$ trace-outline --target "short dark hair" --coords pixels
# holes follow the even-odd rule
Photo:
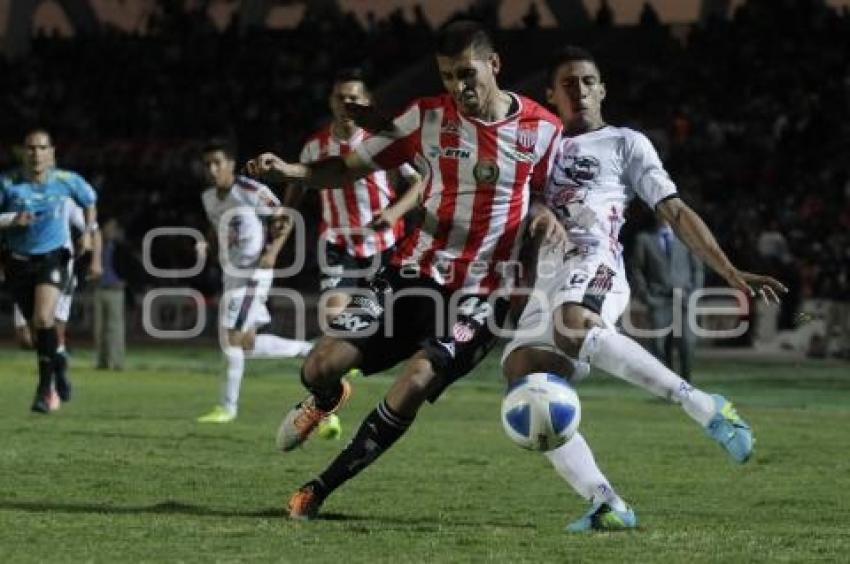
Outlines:
[[[218,137],[219,138],[212,138],[206,141],[202,148],[201,152],[202,156],[213,152],[220,151],[230,160],[236,160],[237,156],[236,144],[230,139]]]
[[[469,19],[457,19],[448,22],[439,28],[436,38],[436,54],[442,56],[456,56],[471,46],[476,53],[487,55],[494,52],[494,43],[490,34],[482,23]]]
[[[359,67],[345,67],[347,68],[338,69],[334,75],[333,84],[337,84],[347,82],[361,82],[368,90],[368,84],[363,69]]]
[[[590,62],[599,69],[599,66],[595,58],[589,50],[575,45],[567,45],[554,52],[550,58],[547,68],[548,85],[551,85],[554,80],[557,71],[559,67],[567,63],[580,61],[585,62]]]
[[[23,141],[35,134],[42,134],[46,135],[48,139],[51,146],[54,144],[53,137],[47,128],[39,126],[35,126],[27,129],[23,137]]]

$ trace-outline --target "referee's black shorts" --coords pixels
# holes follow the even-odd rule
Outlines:
[[[22,255],[12,252],[7,255],[6,266],[6,278],[7,286],[25,319],[29,321],[32,317],[34,308],[35,288],[40,285],[47,284],[55,286],[61,290],[68,287],[71,274],[69,270],[71,254],[64,246],[46,253],[31,255]]]

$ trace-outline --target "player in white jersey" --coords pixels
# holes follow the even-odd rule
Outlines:
[[[278,199],[266,186],[255,181],[235,174],[235,151],[229,143],[222,141],[213,141],[204,146],[203,157],[205,169],[214,186],[202,193],[203,206],[212,228],[209,239],[213,244],[219,243],[219,256],[223,273],[224,290],[219,309],[219,323],[226,368],[220,403],[211,412],[200,417],[197,421],[207,423],[224,423],[232,421],[237,416],[239,392],[243,375],[245,358],[276,358],[304,356],[312,349],[311,343],[287,339],[271,334],[256,334],[257,329],[271,320],[265,304],[273,281],[273,268],[286,236],[286,230],[276,230],[269,241],[266,236],[266,222],[280,219],[282,212]],[[206,243],[198,247],[199,254],[206,255]]]
[[[509,385],[533,372],[553,372],[572,377],[589,372],[588,363],[680,405],[736,462],[743,463],[752,455],[752,432],[725,398],[700,391],[672,372],[633,340],[617,332],[615,325],[627,306],[629,294],[618,237],[626,204],[637,195],[670,224],[680,239],[733,287],[753,296],[757,292],[770,301],[778,301],[777,292],[785,292],[784,286],[774,279],[738,270],[732,265],[698,215],[681,200],[650,141],[638,131],[606,125],[600,112],[606,89],[592,55],[583,49],[569,47],[558,53],[550,68],[547,98],[556,107],[565,128],[545,191],[545,199],[569,233],[567,249],[541,245],[534,274],[536,295],[531,295],[518,323],[517,334],[504,351],[503,368]],[[574,489],[593,504],[589,512],[567,527],[571,530],[634,528],[637,519],[600,471],[584,438],[578,433],[564,445],[545,454]]]

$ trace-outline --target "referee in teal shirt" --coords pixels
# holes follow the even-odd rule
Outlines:
[[[41,413],[50,412],[49,398],[54,387],[61,401],[69,401],[72,387],[64,372],[57,374],[56,367],[61,360],[57,352],[57,336],[54,319],[57,300],[70,275],[68,265],[71,256],[65,245],[70,234],[62,209],[66,199],[71,198],[85,211],[86,227],[80,241],[82,252],[91,250],[97,228],[96,193],[79,174],[55,168],[55,151],[50,134],[45,129],[34,129],[27,134],[24,141],[23,168],[0,176],[0,226],[3,230],[6,280],[15,301],[35,331],[39,379],[32,410]]]

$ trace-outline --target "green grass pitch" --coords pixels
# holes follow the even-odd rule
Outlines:
[[[846,364],[767,364],[715,361],[701,363],[696,375],[700,387],[729,395],[756,430],[756,456],[747,466],[736,466],[680,411],[606,376],[596,375],[578,389],[583,401],[583,431],[614,486],[638,511],[640,529],[629,533],[568,535],[561,529],[586,508],[541,456],[515,448],[504,435],[498,418],[501,386],[496,353],[434,405],[424,408],[413,428],[388,454],[326,501],[323,519],[305,523],[285,521],[283,507],[288,494],[328,462],[391,383],[388,375],[354,381],[355,396],[342,414],[342,441],[311,440],[302,450],[283,455],[275,451],[274,436],[282,413],[302,395],[295,362],[249,361],[238,421],[227,425],[198,425],[193,418],[215,405],[219,386],[219,360],[213,349],[160,348],[133,351],[124,373],[91,371],[92,357],[80,350],[73,359],[76,399],[50,417],[28,413],[34,382],[34,354],[4,351],[0,378],[0,562],[638,562],[847,561],[850,546],[850,372]]]

